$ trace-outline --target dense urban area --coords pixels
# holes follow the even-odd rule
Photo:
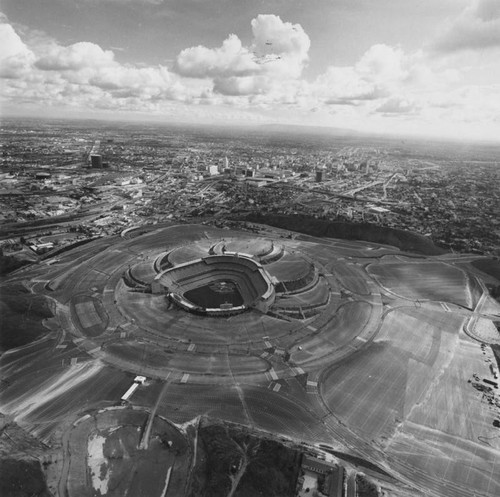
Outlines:
[[[242,128],[149,125],[29,120],[4,120],[1,128],[0,217],[2,253],[17,262],[36,261],[42,256],[76,243],[120,232],[127,228],[169,220],[224,225],[242,224],[250,214],[299,214],[325,220],[376,225],[409,230],[429,237],[435,244],[448,250],[496,256],[500,255],[500,193],[497,188],[500,178],[498,146],[390,139],[343,132],[295,127],[262,126],[250,129]]]

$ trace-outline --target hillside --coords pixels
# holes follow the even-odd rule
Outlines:
[[[43,320],[53,316],[48,300],[43,296],[31,294],[26,288],[19,284],[11,284],[0,289],[0,312],[1,316],[0,339],[0,352],[25,345],[33,341],[48,331],[42,324]]]
[[[414,252],[426,255],[439,255],[447,252],[443,249],[435,246],[430,239],[419,234],[392,228],[382,227],[367,223],[360,224],[331,222],[314,218],[308,216],[253,213],[247,216],[246,220],[256,222],[303,233],[314,236],[364,241],[383,244],[391,245],[405,251]]]

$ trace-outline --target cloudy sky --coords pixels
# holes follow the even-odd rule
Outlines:
[[[0,83],[2,113],[8,115],[59,116],[123,119],[257,124],[270,122],[330,126],[377,132],[421,134],[461,138],[500,140],[500,0],[35,0],[2,0],[0,19]]]

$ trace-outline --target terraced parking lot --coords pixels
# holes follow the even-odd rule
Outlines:
[[[368,272],[386,289],[396,295],[412,300],[426,300],[450,302],[470,308],[472,304],[468,283],[465,273],[461,270],[448,264],[440,262],[429,262],[425,260],[419,261],[371,264],[368,268]]]
[[[497,390],[483,380],[494,381],[492,366],[495,360],[488,343],[493,343],[500,305],[485,295],[482,285],[467,273],[467,264],[457,256],[457,266],[438,257],[409,257],[386,246],[308,237],[281,238],[270,230],[260,234],[187,225],[151,228],[136,236],[94,241],[62,256],[44,271],[37,267],[20,273],[13,280],[26,283],[33,278],[30,288],[53,301],[55,314],[47,337],[1,356],[2,411],[46,443],[60,443],[65,432],[68,451],[61,456],[67,464],[58,484],[74,497],[91,473],[83,461],[70,455],[71,447],[89,446],[104,438],[106,451],[121,450],[130,455],[130,460],[113,474],[126,474],[136,454],[137,434],[130,426],[144,426],[152,412],[154,434],[164,419],[180,424],[206,415],[291,438],[298,443],[324,443],[381,467],[393,478],[426,495],[457,497],[461,495],[491,496],[500,494],[500,433],[492,423],[498,417]],[[164,264],[172,266],[224,250],[252,255],[272,278],[276,298],[266,313],[254,307],[238,315],[209,317],[193,314],[180,307],[165,293],[152,294],[149,286]],[[131,477],[127,487],[142,495],[162,495],[171,455],[158,452],[163,482],[139,488]],[[135,421],[98,413],[121,406],[137,410]],[[120,400],[138,375],[145,376],[125,401]],[[122,488],[119,483],[105,495],[118,495]],[[148,475],[149,470],[138,462],[134,469]],[[81,425],[72,423],[88,414]]]

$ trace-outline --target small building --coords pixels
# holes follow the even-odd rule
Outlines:
[[[51,250],[54,248],[54,243],[50,242],[46,242],[48,243],[41,243],[32,245],[31,248],[38,254],[42,254]]]
[[[317,458],[308,456],[309,455],[304,455],[302,462],[302,468],[318,474],[325,474],[332,471],[336,467],[331,464]]]
[[[219,173],[217,165],[210,165],[208,168],[209,175],[212,176],[219,174]]]
[[[47,172],[37,172],[35,175],[35,179],[37,180],[44,181],[50,179],[51,179],[51,173]]]
[[[304,475],[303,491],[298,494],[304,497],[309,496],[308,489],[318,488],[319,475],[324,477],[322,492],[330,497],[337,497],[343,495],[343,484],[345,471],[343,467],[336,464],[326,462],[326,461],[304,454],[302,462],[302,468]]]
[[[250,186],[257,187],[262,187],[268,184],[268,180],[267,182],[265,178],[247,178],[246,180],[246,184]]]
[[[386,214],[392,212],[388,209],[380,206],[369,206],[369,211],[373,213],[380,214]]]

